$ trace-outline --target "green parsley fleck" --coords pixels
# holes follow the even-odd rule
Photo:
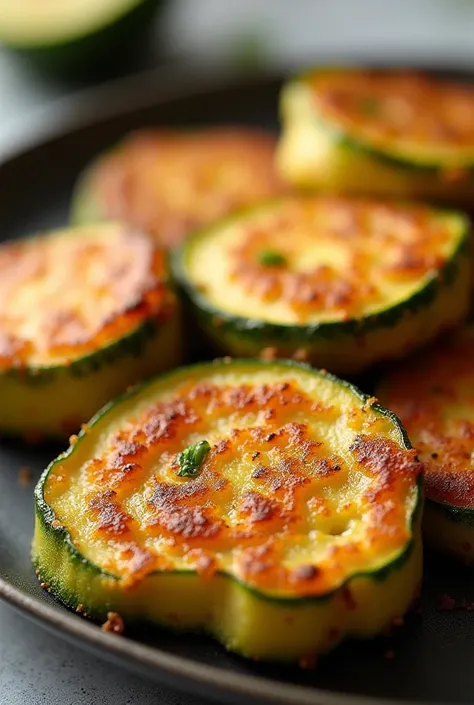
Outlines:
[[[287,261],[285,257],[277,251],[271,250],[265,250],[259,253],[259,261],[261,265],[266,266],[276,266],[278,267],[286,265]]]
[[[177,474],[181,477],[194,477],[198,474],[201,465],[210,450],[210,445],[207,440],[203,440],[187,447],[182,452],[178,454],[178,460],[180,468]]]

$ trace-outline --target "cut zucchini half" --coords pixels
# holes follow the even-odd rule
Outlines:
[[[381,195],[415,198],[431,198],[471,204],[474,193],[474,86],[455,83],[418,73],[396,71],[353,69],[312,70],[293,79],[284,87],[281,98],[281,114],[284,127],[277,158],[280,173],[291,183],[299,187],[342,193]]]
[[[401,418],[424,464],[427,502],[425,506],[424,531],[427,543],[435,548],[452,554],[471,564],[474,560],[474,329],[470,326],[463,329],[394,370],[384,379],[378,391],[381,400],[393,409]]]
[[[274,164],[275,138],[264,131],[247,128],[215,128],[197,131],[146,130],[134,133],[112,150],[97,158],[80,177],[73,199],[71,218],[75,224],[114,218],[145,229],[153,235],[161,246],[171,248],[181,243],[188,233],[240,208],[282,192],[284,188],[275,173]]]
[[[82,72],[94,67],[95,73],[102,67],[103,61],[114,58],[115,63],[130,50],[149,28],[154,15],[159,6],[165,4],[163,0],[14,0],[0,0],[0,42],[20,52],[42,65],[59,73]]]
[[[93,419],[72,446],[46,469],[36,489],[36,525],[32,556],[39,578],[62,603],[102,621],[109,610],[119,613],[126,623],[143,622],[213,634],[230,650],[259,659],[304,660],[330,649],[347,636],[372,637],[407,612],[421,580],[421,466],[397,418],[347,383],[332,376],[289,361],[270,363],[251,359],[200,364],[159,377],[109,404]]]
[[[131,384],[180,363],[179,327],[177,298],[169,286],[165,257],[148,237],[118,223],[65,230],[59,230],[40,236],[0,244],[0,432],[28,436],[63,436],[74,431],[106,402]]]
[[[418,205],[331,197],[297,197],[289,196],[262,205],[236,217],[215,224],[191,237],[174,259],[174,272],[198,322],[220,351],[238,357],[266,355],[274,357],[297,357],[337,373],[357,373],[376,363],[402,356],[464,318],[469,306],[470,271],[468,247],[468,222],[462,215]]]

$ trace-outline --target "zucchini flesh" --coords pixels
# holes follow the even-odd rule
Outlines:
[[[283,176],[297,186],[346,193],[365,193],[403,197],[425,197],[464,202],[474,194],[474,129],[472,119],[474,108],[474,90],[472,86],[449,82],[418,73],[390,71],[369,71],[361,69],[313,70],[290,81],[282,92],[281,107],[284,129],[278,152],[279,169]]]
[[[54,436],[67,435],[88,419],[95,410],[130,384],[169,367],[179,359],[179,343],[177,298],[168,285],[165,258],[148,237],[119,224],[103,225],[56,231],[43,235],[0,245],[0,426],[1,432]]]
[[[275,138],[264,131],[246,128],[215,128],[193,132],[162,130],[147,130],[134,133],[112,150],[96,159],[79,179],[73,199],[71,218],[73,222],[81,223],[107,219],[118,219],[148,230],[164,248],[171,248],[181,243],[188,233],[242,207],[285,191],[274,169]]]
[[[379,632],[408,609],[419,585],[421,572],[420,518],[421,512],[420,465],[396,417],[343,381],[293,362],[235,361],[202,364],[163,375],[111,403],[90,422],[75,444],[46,469],[36,489],[36,524],[32,555],[40,579],[60,601],[101,621],[109,609],[118,612],[127,622],[144,621],[189,630],[204,630],[216,636],[227,648],[255,658],[293,660],[309,658],[331,648],[346,636],[369,637]],[[183,457],[194,462],[192,472],[183,473]]]
[[[118,20],[141,4],[143,0],[78,0],[47,0],[47,2],[32,2],[28,0],[0,0],[0,38],[7,43],[17,46],[37,46],[63,43],[92,33]]]
[[[287,196],[254,208],[193,235],[174,258],[174,272],[194,315],[207,335],[221,352],[236,356],[256,356],[270,349],[276,357],[288,357],[302,353],[309,362],[337,373],[355,373],[384,360],[400,357],[429,340],[441,330],[462,320],[468,311],[470,266],[467,244],[469,233],[467,218],[457,213],[438,210],[420,205],[326,196]]]
[[[378,391],[379,398],[400,416],[425,466],[425,484],[427,501],[425,509],[424,524],[425,537],[429,545],[459,557],[467,562],[474,561],[474,408],[472,400],[474,395],[474,331],[472,327],[466,327],[389,373],[382,383]]]

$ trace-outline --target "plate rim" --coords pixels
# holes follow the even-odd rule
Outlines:
[[[83,648],[89,648],[102,658],[127,664],[129,669],[179,690],[209,698],[231,698],[238,703],[243,696],[264,703],[278,703],[282,705],[420,705],[421,701],[359,695],[273,680],[264,676],[250,674],[201,663],[190,658],[169,653],[156,646],[149,646],[138,641],[105,632],[96,624],[85,620],[65,609],[59,609],[17,587],[0,575],[0,600],[43,627]],[[246,73],[229,71],[229,67],[203,72],[180,67],[162,67],[111,81],[53,101],[38,114],[32,114],[30,123],[38,122],[28,137],[19,132],[9,136],[8,144],[0,144],[0,169],[36,148],[44,148],[50,142],[80,130],[90,128],[103,122],[162,104],[230,90],[275,86],[283,82],[288,74],[283,70]],[[426,705],[447,705],[441,701],[426,701]]]
[[[192,67],[188,65],[165,65],[81,89],[67,95],[54,98],[46,104],[38,106],[15,127],[8,129],[5,137],[0,137],[0,169],[25,153],[44,146],[50,141],[62,138],[69,134],[142,110],[151,109],[158,104],[210,94],[215,91],[263,87],[268,89],[271,85],[280,84],[293,73],[282,69],[269,70],[257,68],[251,71],[244,71],[227,66]]]
[[[264,676],[243,673],[197,662],[189,658],[168,653],[157,646],[149,646],[138,641],[100,630],[100,626],[62,608],[55,607],[22,591],[0,576],[0,599],[36,623],[82,648],[88,647],[101,657],[122,663],[125,656],[129,659],[130,669],[162,682],[172,688],[177,688],[186,692],[215,699],[222,697],[240,698],[246,696],[263,703],[277,703],[283,705],[398,705],[420,705],[421,701],[380,698],[371,696],[356,695],[308,686],[274,681]],[[447,705],[441,701],[426,701],[430,705]],[[181,683],[177,683],[174,678],[186,679]],[[126,639],[126,652],[122,646]]]

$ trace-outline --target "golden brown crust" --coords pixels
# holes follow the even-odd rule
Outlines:
[[[474,89],[469,85],[446,81],[419,73],[403,71],[382,71],[357,70],[353,71],[318,72],[307,78],[314,91],[314,97],[318,109],[324,117],[340,125],[351,134],[360,136],[371,144],[381,147],[402,144],[414,144],[423,147],[441,149],[448,154],[454,150],[474,148]]]
[[[285,188],[274,171],[275,138],[262,131],[239,128],[216,128],[197,132],[182,132],[166,130],[140,131],[130,136],[113,152],[107,155],[94,166],[92,174],[92,187],[103,217],[125,221],[150,232],[161,246],[168,248],[180,244],[188,233],[212,222],[236,209],[283,192]]]
[[[132,332],[146,319],[166,320],[175,309],[175,298],[167,286],[165,259],[147,236],[118,225],[82,229],[75,234],[52,233],[43,237],[3,244],[0,248],[0,368],[28,366],[32,364],[47,365],[56,360],[68,362],[92,352]]]
[[[382,387],[380,393],[381,401],[395,411],[400,417],[425,466],[425,486],[427,498],[461,507],[474,507],[474,471],[473,464],[474,442],[474,397],[472,393],[474,386],[474,333],[468,329],[425,351],[392,373]]]
[[[262,589],[298,595],[322,594],[344,580],[351,571],[366,567],[372,556],[399,551],[410,538],[406,500],[413,492],[421,467],[413,451],[407,451],[376,431],[377,416],[340,456],[330,449],[323,432],[320,437],[304,417],[330,424],[339,412],[332,406],[313,399],[293,382],[229,386],[207,382],[183,383],[172,398],[155,403],[109,437],[98,456],[84,466],[81,476],[86,491],[84,498],[89,547],[107,545],[109,558],[106,568],[132,584],[155,569],[171,569],[175,558],[206,576],[229,567],[238,578]],[[178,453],[198,437],[209,438],[211,448],[195,478],[179,477]],[[327,550],[317,562],[311,561],[311,552],[299,562],[290,559],[300,542],[304,548],[308,541],[329,541]],[[66,491],[52,481],[54,476],[49,479],[46,494]],[[73,541],[81,547],[82,530],[70,526]],[[366,488],[353,492],[351,483],[361,481]],[[351,522],[361,522],[361,529],[351,535]],[[248,418],[256,419],[249,427]]]
[[[301,322],[307,321],[318,312],[330,312],[336,317],[347,319],[386,303],[387,284],[395,286],[420,279],[443,265],[442,247],[446,241],[449,225],[426,207],[358,199],[321,197],[286,199],[265,219],[255,216],[256,223],[249,223],[240,241],[230,252],[232,282],[263,303],[285,302]],[[313,250],[326,247],[330,250],[325,263],[310,264]],[[284,257],[284,264],[269,266],[264,258],[267,251]],[[341,261],[334,254],[335,250],[341,253]]]

